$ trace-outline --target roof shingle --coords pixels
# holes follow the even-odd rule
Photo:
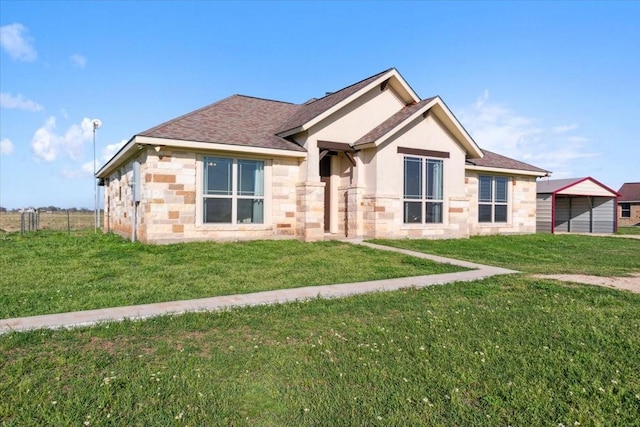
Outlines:
[[[484,167],[489,167],[505,169],[511,169],[528,171],[549,173],[548,171],[526,163],[483,149],[484,157],[480,159],[468,159],[467,163],[477,166]]]
[[[620,195],[618,202],[640,202],[640,182],[634,182],[630,183],[624,183],[620,188],[618,192]]]
[[[302,106],[283,102],[250,97],[241,95],[235,95],[154,127],[137,135],[143,136],[181,140],[278,149],[301,151],[306,150],[297,144],[277,136],[275,131]]]

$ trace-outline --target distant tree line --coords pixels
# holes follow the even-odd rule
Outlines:
[[[68,208],[63,208],[52,206],[32,207],[7,209],[7,208],[0,206],[0,212],[19,212],[25,210],[33,210],[53,212],[63,211],[64,212],[68,211],[71,212],[93,212],[93,209],[83,208],[74,208],[76,207]]]

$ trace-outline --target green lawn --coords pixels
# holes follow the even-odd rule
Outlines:
[[[618,234],[625,235],[640,235],[640,226],[620,226],[618,229]]]
[[[473,282],[310,302],[157,318],[146,321],[118,323],[83,329],[14,333],[0,337],[0,425],[15,426],[65,425],[132,426],[166,425],[249,426],[478,426],[638,426],[640,417],[640,295],[589,286],[571,286],[514,275]]]
[[[503,236],[485,236],[473,237],[467,240],[412,240],[408,239],[394,240],[376,240],[372,242],[406,249],[508,268],[528,273],[545,274],[586,274],[602,276],[621,276],[640,271],[640,240],[620,238],[571,235],[531,234],[533,235]]]
[[[90,233],[70,236],[64,233],[39,232],[21,235],[15,233],[0,235],[0,318],[4,318],[176,300],[180,300],[305,286],[352,282],[460,271],[465,269],[406,256],[333,241],[307,244],[295,240],[281,241],[258,241],[239,243],[191,243],[160,246],[132,243],[117,236]]]

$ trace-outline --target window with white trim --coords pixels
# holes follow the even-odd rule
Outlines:
[[[420,224],[443,223],[443,161],[435,159],[420,157],[404,156],[404,163],[403,217],[405,224]]]
[[[479,176],[478,217],[479,223],[506,223],[508,219],[508,177],[494,176]]]
[[[631,216],[631,204],[629,203],[622,203],[620,204],[621,208],[621,217],[624,218],[630,218]]]
[[[203,160],[203,223],[238,224],[251,223],[262,224],[264,220],[264,161],[206,156]]]

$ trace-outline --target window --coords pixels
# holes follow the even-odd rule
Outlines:
[[[481,223],[502,223],[507,222],[508,216],[508,177],[479,176],[479,194],[478,221]]]
[[[215,157],[204,157],[203,162],[204,179],[203,194],[203,223],[224,223],[229,224],[252,223],[263,224],[264,204],[264,161]]]
[[[442,223],[443,219],[443,161],[421,157],[404,157],[404,190],[403,194],[404,216],[404,223],[415,223],[419,224],[438,223]]]
[[[621,217],[624,218],[630,218],[631,216],[631,204],[629,203],[622,203],[620,204],[621,208]]]

